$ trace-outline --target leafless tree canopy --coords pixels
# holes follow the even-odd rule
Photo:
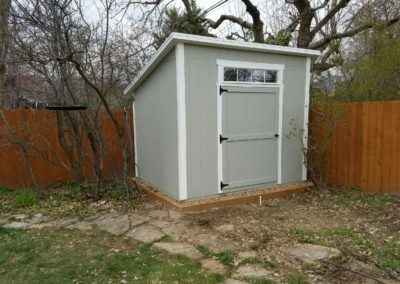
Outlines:
[[[255,0],[239,0],[245,8],[245,14],[237,13],[223,13],[213,20],[204,14],[204,24],[211,30],[221,30],[222,26],[231,24],[230,29],[225,36],[229,38],[235,38],[243,40],[249,40],[257,42],[284,45],[290,45],[302,48],[316,49],[321,50],[323,54],[315,66],[315,71],[323,71],[338,65],[337,56],[342,45],[344,39],[351,38],[363,32],[378,26],[389,28],[399,22],[400,16],[399,1],[371,0],[356,1],[352,0],[290,0],[268,1],[265,7]],[[183,5],[189,14],[192,1],[188,0],[182,0]],[[157,1],[153,5],[161,5],[166,2]]]
[[[9,55],[4,62],[8,67],[7,78],[9,82],[6,91],[12,98],[11,102],[29,98],[37,101],[64,106],[73,105],[84,105],[88,107],[88,111],[70,112],[61,112],[57,114],[59,134],[59,140],[67,155],[77,181],[82,175],[82,147],[83,135],[88,139],[93,158],[93,168],[98,184],[102,182],[103,163],[105,148],[101,130],[100,113],[104,112],[112,122],[118,136],[124,156],[125,173],[128,173],[129,150],[126,143],[127,124],[116,118],[114,108],[129,108],[131,97],[122,95],[122,90],[137,72],[149,54],[147,50],[148,43],[144,37],[144,31],[136,28],[125,30],[125,26],[117,20],[123,17],[121,4],[114,0],[97,1],[95,6],[84,6],[83,2],[71,0],[12,0],[7,21],[10,32],[7,38],[9,42]],[[87,9],[93,9],[93,13],[88,13]]]

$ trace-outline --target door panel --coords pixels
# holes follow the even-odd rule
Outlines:
[[[241,91],[237,91],[227,92],[222,95],[223,107],[223,134],[228,136],[247,135],[256,135],[272,133],[275,134],[277,125],[277,116],[275,115],[277,102],[277,97],[274,92],[261,92],[257,91],[251,92],[245,89]]]
[[[276,134],[278,134],[278,98],[279,88],[268,88],[237,87],[231,88],[224,85],[226,92],[222,93],[222,136],[229,139],[222,141],[222,166],[223,182],[229,185],[224,189],[268,183],[276,182],[277,178],[277,160],[278,154],[277,139]]]
[[[236,187],[274,182],[276,179],[276,165],[275,161],[276,151],[274,140],[268,139],[261,139],[263,140],[227,141],[223,147],[223,178],[224,182],[229,184],[229,187]]]

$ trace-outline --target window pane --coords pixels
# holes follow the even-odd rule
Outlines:
[[[237,69],[235,68],[224,68],[224,81],[237,81]]]
[[[252,72],[252,81],[255,82],[264,82],[264,70],[254,69]]]
[[[251,81],[251,71],[248,69],[238,69],[238,81],[245,82]]]
[[[277,71],[267,70],[265,72],[265,82],[268,83],[276,83],[277,81]]]

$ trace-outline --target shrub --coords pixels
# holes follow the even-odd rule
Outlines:
[[[397,37],[378,29],[373,33],[370,34],[370,38],[367,39],[369,50],[358,59],[352,60],[346,64],[344,69],[347,74],[346,80],[337,86],[336,97],[341,100],[348,101],[368,101],[400,99],[400,90],[399,92],[400,83],[399,79],[400,73],[400,39]]]

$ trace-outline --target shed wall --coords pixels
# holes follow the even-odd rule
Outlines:
[[[175,52],[173,49],[163,60],[153,72],[135,92],[135,107],[136,141],[137,153],[138,173],[139,177],[149,181],[156,186],[162,191],[174,198],[178,199],[178,160],[177,137],[177,101],[176,66]]]
[[[283,98],[282,179],[282,183],[300,181],[302,177],[303,154],[302,147],[302,132],[304,117],[304,109],[306,74],[306,57],[300,57],[260,53],[191,45],[185,44],[185,70],[186,82],[187,146],[188,198],[199,197],[218,193],[217,158],[218,154],[217,109],[217,84],[218,76],[217,59],[275,64],[284,64],[285,68],[283,76],[284,91]]]

